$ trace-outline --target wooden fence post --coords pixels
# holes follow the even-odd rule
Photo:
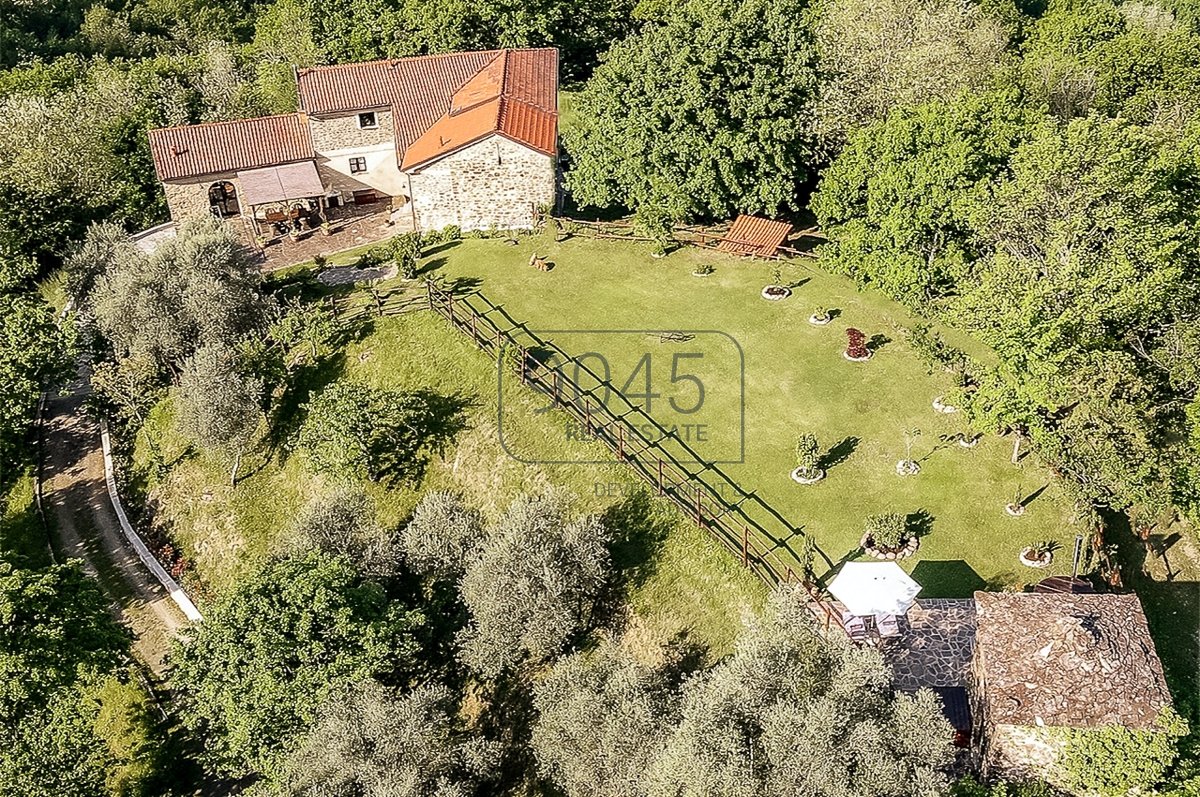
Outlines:
[[[433,285],[432,281],[428,280],[426,282],[428,310],[434,310]]]
[[[743,524],[742,553],[743,564],[744,568],[749,566],[749,549],[748,528]]]
[[[625,457],[625,428],[623,424],[618,424],[618,458],[623,460]]]
[[[522,346],[519,350],[520,356],[520,361],[519,366],[520,372],[520,376],[522,384],[527,384],[527,375],[526,371],[527,357],[527,352],[526,348]]]
[[[661,457],[657,458],[658,468],[657,466],[658,474],[657,492],[658,496],[662,496],[664,488],[664,463]]]
[[[695,490],[695,508],[696,520],[698,528],[703,528],[703,522],[701,498],[701,489],[698,485]]]
[[[585,403],[585,429],[588,435],[592,436],[592,424],[591,417],[590,398],[585,398],[584,405]]]

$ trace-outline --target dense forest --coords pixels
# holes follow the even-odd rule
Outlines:
[[[133,253],[124,234],[165,221],[167,209],[148,153],[147,128],[293,111],[295,67],[490,47],[557,46],[572,117],[561,132],[570,207],[629,213],[653,236],[680,222],[726,220],[741,211],[820,223],[822,267],[889,295],[922,317],[969,331],[996,355],[973,359],[931,333],[914,337],[934,366],[955,371],[960,404],[981,427],[1016,431],[1063,478],[1085,527],[1120,512],[1138,530],[1200,523],[1200,3],[1195,0],[683,0],[444,0],[285,0],[221,3],[210,0],[0,0],[0,495],[16,485],[34,462],[32,423],[40,394],[69,376],[79,350],[105,350],[94,383],[113,416],[139,419],[158,390],[179,388],[192,436],[239,451],[237,442],[284,396],[295,353],[339,344],[327,318],[264,290],[256,269],[214,224],[195,224],[153,259]],[[521,793],[644,795],[1042,795],[1043,785],[950,783],[945,723],[929,698],[892,695],[878,655],[831,646],[802,628],[794,598],[778,594],[723,661],[697,671],[686,647],[641,661],[594,629],[612,575],[610,525],[576,513],[560,495],[519,501],[491,524],[450,494],[429,494],[401,530],[384,530],[363,495],[350,491],[311,505],[294,530],[299,549],[216,598],[208,619],[174,657],[181,710],[164,720],[130,665],[129,641],[95,583],[75,564],[53,565],[0,536],[0,795],[173,795],[207,778],[282,795],[403,795]],[[312,401],[298,438],[317,466],[377,476],[372,449],[353,462],[338,458],[354,411],[372,407],[379,450],[408,449],[430,409],[411,397],[359,391]],[[1196,761],[1189,747],[1154,752],[1145,782],[1175,794],[1197,794]],[[90,327],[58,326],[49,296],[61,287],[91,313]],[[803,718],[838,716],[819,732]]]

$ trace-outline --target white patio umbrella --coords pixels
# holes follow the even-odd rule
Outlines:
[[[883,614],[902,615],[911,607],[922,587],[894,562],[846,562],[829,586],[829,591],[855,616],[879,615]]]

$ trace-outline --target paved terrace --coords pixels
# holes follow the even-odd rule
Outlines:
[[[924,687],[962,687],[966,685],[973,651],[976,628],[976,612],[974,599],[922,599],[917,601],[905,617],[899,618],[900,636],[879,640],[872,635],[871,639],[876,640],[886,660],[894,669],[896,688],[909,692]],[[823,628],[825,616],[815,604],[809,604]],[[839,602],[829,602],[829,606],[839,614],[844,608]],[[829,633],[842,633],[834,627]]]

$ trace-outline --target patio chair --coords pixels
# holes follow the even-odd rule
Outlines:
[[[885,638],[900,636],[900,629],[898,619],[895,615],[887,614],[876,616],[876,624],[880,637]]]
[[[843,612],[841,618],[842,624],[848,635],[855,641],[862,641],[866,639],[867,635],[867,631],[865,622],[863,618],[858,616],[853,615],[848,612]]]

